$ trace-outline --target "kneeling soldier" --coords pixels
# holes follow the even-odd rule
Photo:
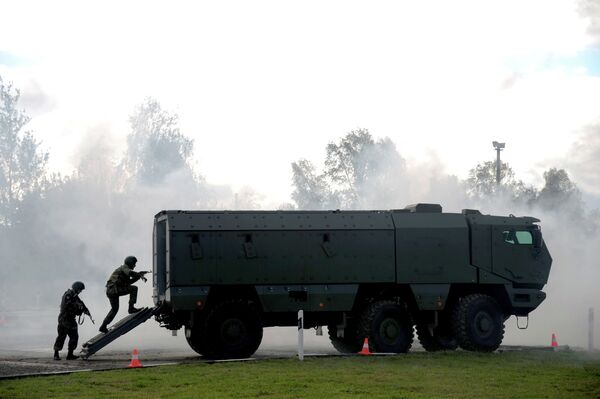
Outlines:
[[[90,315],[89,310],[78,296],[85,288],[84,284],[78,280],[72,284],[72,288],[67,290],[63,295],[60,307],[60,312],[58,318],[58,325],[57,329],[58,333],[54,346],[54,360],[60,360],[59,351],[62,350],[67,335],[69,336],[67,360],[74,360],[79,358],[72,353],[77,346],[78,338],[78,329],[75,317],[84,314]]]

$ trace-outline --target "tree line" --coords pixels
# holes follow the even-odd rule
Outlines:
[[[86,276],[102,282],[107,269],[125,254],[151,253],[152,216],[161,209],[255,209],[260,206],[257,193],[248,188],[235,193],[230,187],[209,184],[193,165],[194,141],[180,130],[178,116],[164,109],[156,99],[146,99],[131,112],[125,150],[115,155],[108,147],[103,133],[88,136],[86,145],[81,147],[75,171],[67,175],[48,172],[48,163],[50,155],[27,127],[30,117],[19,106],[20,91],[0,77],[0,265],[0,308],[22,293],[22,284],[40,284],[59,293],[66,280],[71,280],[86,270]],[[411,202],[453,202],[458,207],[482,207],[492,211],[517,209],[549,212],[571,222],[583,221],[587,229],[596,229],[599,213],[585,208],[580,191],[564,169],[550,168],[543,173],[544,186],[536,187],[521,182],[507,163],[501,163],[502,185],[495,184],[495,161],[485,161],[474,166],[465,180],[439,172],[433,173],[411,170],[390,138],[375,139],[367,129],[357,129],[328,144],[322,165],[317,166],[304,158],[291,163],[292,187],[291,204],[282,204],[281,209],[391,209],[401,207]],[[37,299],[43,302],[45,293],[41,292]]]
[[[24,129],[31,118],[18,105],[20,91],[0,78],[0,225],[8,226],[23,220],[24,205],[31,196],[40,199],[57,188],[86,181],[110,187],[112,194],[125,193],[145,185],[151,186],[161,184],[176,171],[188,187],[195,187],[193,205],[214,207],[219,205],[205,180],[193,167],[194,141],[180,131],[178,116],[163,109],[157,100],[147,99],[133,111],[130,117],[130,131],[127,136],[125,152],[120,160],[102,159],[101,150],[83,156],[75,172],[68,176],[47,173],[49,153],[44,152],[32,132]],[[291,195],[292,204],[285,207],[295,209],[356,209],[368,207],[397,207],[399,199],[404,198],[411,185],[420,184],[425,177],[408,173],[406,162],[390,138],[375,139],[367,129],[357,129],[349,132],[337,141],[328,143],[322,169],[307,160],[301,159],[291,163],[293,191]],[[496,161],[483,161],[470,169],[467,180],[461,181],[450,176],[440,176],[453,181],[455,193],[471,204],[492,206],[499,201],[521,207],[539,207],[549,210],[565,210],[567,205],[571,213],[581,215],[585,213],[581,192],[564,169],[551,168],[543,172],[544,185],[540,188],[526,184],[516,176],[509,164],[501,162],[501,185],[496,184]],[[241,202],[242,207],[247,203],[257,207],[252,193]]]

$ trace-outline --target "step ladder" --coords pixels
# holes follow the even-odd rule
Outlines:
[[[121,336],[127,333],[149,319],[153,316],[158,313],[159,307],[150,308],[146,307],[135,313],[127,316],[109,328],[107,333],[100,333],[82,345],[80,357],[85,360]]]

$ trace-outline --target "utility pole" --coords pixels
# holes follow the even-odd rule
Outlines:
[[[505,143],[501,143],[496,141],[493,141],[493,146],[497,153],[496,170],[496,184],[500,186],[501,178],[501,166],[500,153],[505,147]]]

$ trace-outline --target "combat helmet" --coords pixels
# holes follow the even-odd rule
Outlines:
[[[85,289],[85,287],[84,283],[80,281],[77,281],[72,284],[72,288],[75,292],[79,293]]]
[[[137,262],[137,258],[134,256],[127,256],[124,261],[124,264],[132,268],[135,267],[135,266]]]

